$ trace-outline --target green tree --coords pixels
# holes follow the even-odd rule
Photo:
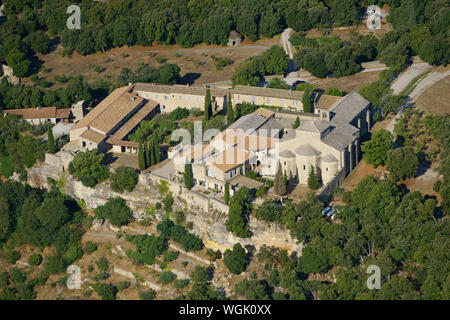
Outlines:
[[[103,205],[96,207],[94,211],[97,217],[103,219],[109,219],[111,224],[115,226],[119,227],[128,223],[132,216],[132,212],[125,202],[125,200],[119,197],[109,198],[107,202]]]
[[[185,165],[183,178],[185,187],[188,189],[191,189],[192,187],[192,167],[190,163],[186,163]]]
[[[251,210],[249,191],[249,189],[244,186],[239,189],[229,201],[229,207],[228,218],[226,222],[226,227],[227,231],[231,232],[237,236],[243,238],[250,237],[252,233],[247,228],[247,223],[249,214]]]
[[[371,139],[365,142],[361,145],[361,149],[363,153],[363,157],[368,163],[374,165],[372,166],[384,165],[387,158],[387,154],[389,150],[393,149],[393,137],[391,133],[385,129],[381,129],[381,130],[371,137]]]
[[[283,80],[279,78],[272,78],[274,79],[270,80],[266,87],[268,88],[272,88],[288,90],[290,89],[290,86]]]
[[[312,104],[311,99],[310,92],[309,88],[306,88],[303,94],[302,102],[303,106],[303,111],[306,113],[311,113],[313,112],[312,108]]]
[[[246,254],[244,248],[239,244],[241,243],[237,243],[233,246],[233,250],[228,249],[224,252],[224,256],[223,260],[225,265],[230,272],[234,274],[239,274],[245,271],[246,265]]]
[[[11,50],[6,58],[7,63],[13,70],[14,75],[18,77],[24,77],[29,71],[30,65],[30,61],[26,59],[26,57],[25,53],[15,49],[16,50]]]
[[[139,143],[138,154],[138,166],[140,171],[145,170],[146,166],[146,162],[145,158],[144,149],[142,143]]]
[[[115,169],[114,173],[111,174],[111,189],[116,192],[123,192],[124,189],[129,192],[133,191],[133,190],[136,185],[138,181],[138,174],[135,169],[123,166],[119,166],[119,167]]]
[[[326,95],[338,96],[342,96],[342,93],[340,89],[335,87],[329,87],[325,92]]]
[[[300,125],[300,120],[298,116],[297,116],[295,121],[292,125],[293,130],[294,129],[297,129]]]
[[[37,266],[41,264],[42,260],[42,256],[39,254],[32,254],[28,259],[28,263],[33,266]]]
[[[96,283],[98,284],[89,284],[94,290],[101,298],[103,300],[114,300],[116,299],[117,289],[116,287],[110,284],[100,283]]]
[[[157,135],[155,133],[153,136],[153,144],[154,150],[153,155],[154,153],[155,164],[160,162],[161,160],[160,147]]]
[[[413,177],[417,171],[419,162],[418,158],[414,151],[414,147],[405,147],[394,150],[388,150],[387,155],[386,167],[389,172],[390,177],[395,181],[404,180],[402,179]]]
[[[308,176],[307,183],[308,186],[311,190],[315,190],[319,189],[322,184],[320,179],[318,176],[318,174],[316,174],[315,169],[312,165]]]
[[[277,171],[274,178],[274,189],[276,194],[280,196],[283,196],[286,192],[286,184],[284,179],[283,176],[281,164],[282,163],[278,162],[278,166]]]
[[[226,181],[225,186],[224,196],[224,200],[226,204],[229,204],[230,198],[230,190],[229,183],[230,182]]]
[[[77,153],[74,159],[69,165],[69,173],[74,176],[77,180],[81,181],[84,186],[93,187],[99,183],[105,181],[109,176],[109,170],[107,166],[103,164],[104,154],[98,154],[96,149],[91,151],[81,152]]]
[[[211,95],[209,87],[208,89],[206,89],[205,99],[204,108],[204,120],[209,120],[212,116],[212,110]]]
[[[55,153],[56,150],[55,141],[52,130],[52,127],[49,123],[48,130],[48,152],[51,153]]]
[[[230,125],[234,122],[235,115],[234,115],[232,103],[231,96],[231,95],[229,92],[227,99],[227,113],[226,111],[227,119],[227,124]]]

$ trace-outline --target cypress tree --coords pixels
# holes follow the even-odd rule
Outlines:
[[[311,169],[309,173],[307,183],[308,187],[312,190],[316,190],[320,188],[321,184],[320,178],[318,176],[315,172],[315,170],[313,166],[311,166]]]
[[[302,98],[303,110],[306,113],[312,113],[312,108],[310,92],[309,88],[306,88],[305,90]]]
[[[50,124],[48,127],[48,152],[51,153],[55,153],[56,150],[55,141],[52,130],[52,126]]]
[[[161,161],[160,156],[160,147],[156,134],[153,137],[154,154],[155,160],[155,164],[160,162]]]
[[[229,183],[227,180],[225,184],[225,188],[224,199],[226,204],[228,204],[230,200],[230,194]]]
[[[151,162],[150,153],[150,149],[147,144],[147,143],[144,142],[143,146],[144,150],[145,162],[145,166],[146,168],[150,166]]]
[[[232,104],[231,98],[231,94],[228,94],[227,107],[227,121],[228,125],[231,125],[233,123],[234,119],[234,114]]]
[[[274,185],[275,193],[280,196],[284,195],[286,192],[286,184],[284,179],[280,162],[278,162],[278,168],[276,174],[274,178]]]
[[[191,189],[192,187],[192,170],[190,162],[185,164],[184,177],[184,182],[185,186],[187,189]]]
[[[150,142],[148,143],[149,155],[149,165],[152,165],[157,164],[155,162],[154,147],[152,142]]]
[[[204,120],[209,120],[212,116],[212,111],[211,96],[209,87],[206,91],[205,97],[204,110]]]
[[[300,120],[298,116],[297,116],[295,121],[292,126],[293,128],[294,129],[298,128],[300,125]]]
[[[141,171],[145,169],[145,157],[143,148],[142,143],[139,143],[138,154],[138,166]]]

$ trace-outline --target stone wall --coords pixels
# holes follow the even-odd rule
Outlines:
[[[100,183],[94,188],[84,187],[82,183],[76,180],[63,168],[67,167],[61,164],[67,155],[61,155],[59,153],[54,156],[46,156],[46,162],[40,164],[28,169],[27,183],[34,187],[49,190],[48,177],[56,180],[64,193],[76,199],[83,200],[88,208],[94,208],[104,204],[111,197],[121,196],[131,208],[136,219],[143,217],[146,208],[160,201],[161,197],[157,187],[161,180],[167,181],[169,190],[173,194],[175,201],[173,206],[174,210],[180,210],[187,209],[186,222],[193,222],[192,232],[201,237],[207,247],[223,250],[230,248],[239,241],[243,246],[250,245],[258,248],[265,244],[285,249],[290,252],[295,251],[300,255],[302,244],[291,237],[288,231],[274,224],[269,225],[254,218],[250,219],[249,226],[254,235],[250,238],[244,239],[236,237],[226,230],[225,225],[227,218],[228,206],[221,201],[187,189],[178,183],[171,181],[152,173],[146,173],[140,174],[138,183],[132,192],[117,193],[112,191],[108,182]],[[162,220],[162,214],[156,214],[157,220]]]

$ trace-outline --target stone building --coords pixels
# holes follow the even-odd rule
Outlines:
[[[228,40],[228,46],[236,46],[240,44],[241,44],[242,40],[242,36],[237,31],[233,30],[232,30],[229,35]]]
[[[70,108],[57,109],[56,107],[38,107],[36,108],[16,109],[12,109],[4,110],[4,116],[10,114],[14,114],[18,116],[20,120],[26,121],[33,125],[37,125],[42,124],[49,122],[55,124],[60,121],[69,122],[73,119]]]

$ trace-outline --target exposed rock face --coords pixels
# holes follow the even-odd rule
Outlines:
[[[188,190],[176,182],[168,181],[169,191],[173,194],[175,201],[173,207],[174,211],[187,209],[186,222],[193,222],[193,232],[202,238],[206,246],[221,251],[231,248],[238,242],[245,246],[249,245],[258,248],[263,245],[273,246],[288,250],[289,252],[296,251],[300,256],[302,245],[292,238],[287,230],[281,228],[275,224],[269,225],[254,218],[250,219],[249,227],[253,234],[252,238],[245,239],[239,238],[226,231],[225,224],[227,218],[228,206],[219,200],[208,198],[201,194]],[[50,190],[48,178],[56,180],[62,191],[72,197],[84,201],[87,207],[92,208],[105,204],[109,197],[122,197],[133,212],[134,218],[139,219],[143,217],[146,208],[160,202],[162,197],[159,192],[157,186],[161,178],[151,174],[140,174],[138,183],[132,192],[115,193],[111,190],[108,182],[100,183],[94,188],[83,186],[81,182],[74,179],[64,168],[68,166],[65,160],[63,165],[53,157],[46,157],[46,162],[38,166],[28,169],[28,183],[33,187]],[[162,214],[157,214],[155,218],[162,221]],[[59,158],[67,160],[62,154]]]

